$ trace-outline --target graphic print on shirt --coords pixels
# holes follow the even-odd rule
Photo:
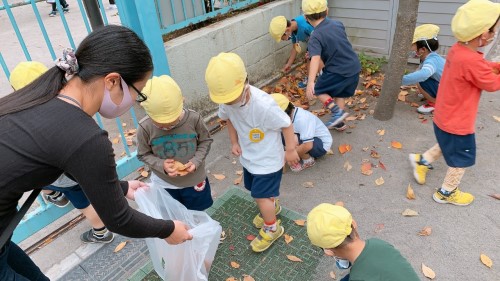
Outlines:
[[[181,158],[185,157],[189,155],[193,155],[196,151],[197,134],[180,134],[166,135],[153,139],[151,143],[153,154],[157,156],[162,159]]]

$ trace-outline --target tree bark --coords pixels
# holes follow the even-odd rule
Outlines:
[[[396,28],[389,60],[388,69],[386,73],[381,93],[376,106],[374,114],[375,119],[384,121],[393,118],[394,110],[398,95],[400,91],[401,82],[408,59],[408,52],[413,36],[418,12],[419,0],[400,0],[397,17]]]

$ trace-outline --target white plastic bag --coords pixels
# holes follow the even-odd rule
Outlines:
[[[204,212],[189,210],[176,200],[156,182],[151,184],[148,190],[140,189],[135,194],[135,200],[139,206],[140,211],[154,218],[163,219],[178,220],[187,224],[190,228],[189,232],[193,235],[193,240],[177,245],[169,245],[165,240],[156,238],[147,238],[146,241],[154,268],[158,275],[166,281],[207,281],[209,271],[219,244],[222,229],[219,223]]]

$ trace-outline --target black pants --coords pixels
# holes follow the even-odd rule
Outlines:
[[[58,0],[62,7],[65,8],[69,6],[66,1],[67,0]],[[57,11],[57,8],[56,3],[52,3],[52,11]]]

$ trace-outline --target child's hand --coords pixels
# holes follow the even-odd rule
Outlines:
[[[291,67],[291,65],[287,63],[282,69],[282,72],[286,73],[290,71]]]
[[[128,184],[129,188],[125,197],[131,200],[135,200],[135,193],[137,189],[142,188],[148,188],[148,186],[146,183],[136,180],[131,180],[133,181],[128,181]]]
[[[297,149],[287,149],[285,153],[285,159],[289,166],[292,166],[297,164],[300,160],[300,158],[296,150]]]
[[[185,164],[185,171],[187,171],[189,173],[193,173],[196,169],[195,163],[194,165],[190,160],[189,162]]]
[[[175,168],[174,167],[174,160],[172,159],[166,159],[163,164],[163,168],[166,173],[171,177],[175,177],[177,176],[177,172]]]
[[[308,81],[307,85],[306,94],[307,98],[310,100],[312,100],[314,97],[314,88],[315,84],[314,81]]]
[[[233,144],[232,147],[231,151],[233,155],[238,156],[240,156],[242,152],[241,149],[240,145],[238,144]]]

